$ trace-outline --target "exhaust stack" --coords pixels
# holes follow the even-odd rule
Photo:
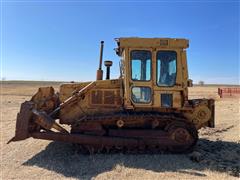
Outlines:
[[[102,80],[103,78],[102,64],[103,54],[104,41],[101,41],[100,53],[99,66],[98,70],[97,71],[96,80]]]

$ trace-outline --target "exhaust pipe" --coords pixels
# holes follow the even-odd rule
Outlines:
[[[100,53],[99,66],[98,70],[97,71],[96,80],[102,80],[103,78],[102,64],[103,54],[104,41],[101,41]]]

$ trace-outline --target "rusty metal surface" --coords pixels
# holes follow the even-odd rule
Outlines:
[[[58,94],[56,94],[53,87],[41,87],[37,90],[39,91],[31,98],[31,100],[34,104],[34,109],[38,109],[39,110],[47,112],[45,113],[49,113],[51,112],[60,105]]]
[[[113,98],[115,98],[114,91],[104,91],[104,104],[114,104],[115,103],[115,99]]]
[[[101,135],[101,136],[105,134],[106,134],[106,129],[105,131],[100,123],[84,123],[86,124],[81,124],[81,126],[72,126],[71,133],[80,133],[78,132],[82,133],[89,134]]]
[[[198,137],[196,129],[191,124],[183,122],[177,123],[172,122],[165,131],[159,130],[149,130],[133,129],[129,130],[125,129],[109,129],[108,133],[104,136],[98,135],[88,135],[80,133],[75,132],[72,134],[67,134],[52,132],[35,132],[31,133],[31,137],[41,139],[59,141],[75,143],[79,144],[83,147],[87,149],[91,152],[101,152],[105,149],[112,150],[125,150],[129,151],[133,150],[138,153],[140,150],[144,152],[160,152],[168,150],[172,152],[177,153],[185,152],[191,150],[197,141]]]
[[[132,147],[151,146],[170,146],[174,145],[174,146],[178,145],[182,145],[182,144],[175,141],[168,136],[164,136],[152,138],[146,138],[120,137],[116,137],[98,136],[92,135],[72,134],[70,135],[66,134],[51,132],[37,132],[31,134],[31,137],[39,139],[43,139],[50,140],[67,142],[78,143],[84,145],[89,145],[116,146],[130,147],[128,148]]]
[[[191,109],[191,111],[189,112],[185,112],[184,115],[189,121],[193,122],[195,126],[199,129],[204,126],[213,127],[215,126],[215,118],[214,120],[215,114],[215,100],[213,99],[191,99],[193,100],[189,100],[189,105]]]
[[[47,113],[40,111],[35,110],[37,109],[33,109],[32,111],[36,117],[34,118],[34,122],[36,123],[45,129],[50,130],[53,128],[54,129],[60,132],[64,133],[68,133],[68,131],[62,127],[51,118],[52,117],[46,114]]]
[[[91,115],[87,116],[87,115],[75,121],[76,122],[72,124],[72,127],[79,126],[84,126],[87,124],[94,124],[98,123],[107,128],[110,127],[119,127],[118,123],[119,121],[123,121],[123,126],[120,127],[125,128],[142,128],[147,130],[148,129],[157,129],[162,128],[168,124],[174,121],[187,121],[186,118],[181,117],[181,114],[171,114],[167,113],[151,112],[130,112],[124,111],[119,113],[103,114]]]
[[[90,103],[95,104],[104,104],[102,103],[103,91],[99,90],[96,90],[95,92],[95,90],[91,92],[91,94],[92,98],[91,96],[92,102]]]
[[[159,138],[159,139],[168,137],[168,133],[160,130],[146,130],[126,129],[110,129],[108,132],[109,136],[122,137],[140,138]]]
[[[20,112],[17,115],[16,127],[15,132],[15,136],[7,143],[10,143],[12,141],[17,141],[27,139],[29,136],[29,123],[33,115],[32,110],[33,106],[34,108],[34,103],[30,101],[25,101],[25,102],[21,104]]]
[[[213,99],[209,99],[208,102],[208,106],[211,111],[211,117],[209,121],[208,122],[208,127],[214,128],[215,126],[215,100]]]
[[[102,80],[103,78],[102,63],[103,55],[104,41],[101,41],[100,54],[99,63],[99,67],[97,71],[96,80]]]
[[[126,146],[133,146],[137,147],[139,143],[137,139],[133,139],[129,138],[128,139],[118,138],[112,138],[100,136],[82,135],[73,134],[69,135],[61,134],[62,133],[45,132],[39,133],[41,132],[35,132],[37,133],[32,133],[31,135],[33,138],[50,140],[59,141],[69,142],[82,144],[87,145],[97,145],[99,144],[107,146],[112,146],[113,144],[117,145]]]
[[[149,145],[154,151],[158,149],[162,150],[165,148],[171,149],[171,152],[181,152],[186,151],[192,148],[196,142],[198,138],[197,131],[195,127],[184,119],[176,116],[163,114],[153,113],[145,114],[147,113],[133,113],[131,114],[117,114],[109,116],[97,116],[91,118],[86,117],[86,119],[79,123],[75,129],[74,127],[74,134],[78,133],[78,135],[89,134],[89,130],[98,138],[106,137],[114,139],[117,138],[131,139],[132,138],[141,141],[138,148],[144,149]],[[87,144],[88,148],[94,149],[99,153],[98,145],[101,145],[101,147],[106,147],[100,143],[98,144]],[[123,119],[127,124],[122,126],[118,129],[119,126],[115,123],[117,119]],[[104,136],[97,136],[101,125],[108,129],[102,135]],[[124,146],[123,148],[121,144],[114,144],[114,140],[112,146],[116,146],[121,149],[131,149],[131,146]],[[156,123],[156,119],[159,123],[153,127],[152,122]],[[143,129],[133,129],[138,126]],[[81,144],[85,146],[86,144]],[[80,141],[78,143],[82,143]],[[90,146],[94,145],[94,147]],[[82,129],[79,131],[77,130]]]

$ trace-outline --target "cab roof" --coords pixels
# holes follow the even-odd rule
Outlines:
[[[122,38],[117,38],[115,39],[117,42],[118,47],[116,49],[116,53],[121,56],[121,52],[126,48],[166,48],[185,49],[189,47],[189,40],[180,38],[149,38],[131,37],[120,37]]]

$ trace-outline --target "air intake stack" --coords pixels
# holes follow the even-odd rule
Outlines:
[[[104,65],[106,66],[106,80],[110,79],[110,68],[112,65],[112,61],[104,61]]]

